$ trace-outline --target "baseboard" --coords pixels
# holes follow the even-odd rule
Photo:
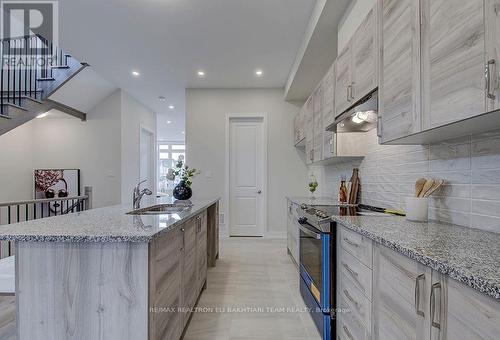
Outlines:
[[[270,239],[268,238],[275,239],[286,239],[287,237],[286,231],[267,231],[264,236],[264,238]]]

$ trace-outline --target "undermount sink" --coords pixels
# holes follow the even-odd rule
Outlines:
[[[126,214],[135,215],[151,215],[170,214],[181,213],[187,210],[191,209],[192,205],[178,204],[161,204],[132,211]]]

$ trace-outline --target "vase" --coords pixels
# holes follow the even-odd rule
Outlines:
[[[178,185],[174,188],[173,193],[174,198],[178,200],[187,200],[191,198],[192,196],[192,189],[187,185],[185,181],[180,181]]]

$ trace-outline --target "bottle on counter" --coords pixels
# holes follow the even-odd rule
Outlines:
[[[347,203],[348,197],[348,191],[346,185],[346,180],[345,176],[342,176],[341,178],[341,182],[339,190],[339,202],[343,203]]]

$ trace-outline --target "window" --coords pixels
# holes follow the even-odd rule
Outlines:
[[[169,195],[171,195],[174,187],[178,182],[178,179],[174,182],[167,180],[166,176],[168,172],[168,169],[174,167],[175,163],[181,155],[185,157],[185,143],[165,142],[158,142],[158,193]]]

